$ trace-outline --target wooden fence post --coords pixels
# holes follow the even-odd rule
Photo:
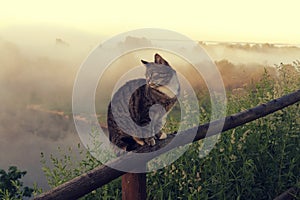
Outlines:
[[[146,173],[128,173],[122,176],[122,200],[146,200]]]

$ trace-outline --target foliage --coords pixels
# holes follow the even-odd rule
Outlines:
[[[0,172],[0,199],[6,200],[10,199],[12,200],[23,199],[23,197],[30,197],[41,191],[35,186],[33,187],[35,188],[31,188],[27,186],[23,187],[23,183],[20,179],[25,176],[27,172],[25,171],[21,171],[15,166],[10,166],[7,173],[6,171],[1,169]]]
[[[200,158],[199,153],[202,147],[202,142],[193,143],[185,154],[172,164],[162,169],[147,174],[147,184],[152,186],[147,188],[148,199],[272,199],[289,188],[295,186],[300,187],[300,134],[300,105],[299,103],[267,116],[228,131],[222,134],[218,143],[206,157]],[[255,106],[299,89],[300,82],[299,61],[289,65],[283,65],[277,66],[277,76],[272,78],[266,70],[260,81],[228,92],[228,114],[232,114]],[[69,156],[70,151],[60,159],[51,156],[52,168],[47,166],[44,160],[44,171],[48,179],[50,186],[54,187],[94,167],[99,164],[90,154],[81,149],[82,160],[77,162]],[[120,179],[117,179],[88,195],[83,199],[121,199]],[[208,107],[201,107],[200,118],[201,123],[207,121],[210,112]]]
[[[68,148],[67,152],[65,152],[60,148],[58,148],[59,156],[55,157],[54,155],[50,155],[50,160],[51,164],[47,163],[47,159],[43,153],[41,155],[41,162],[43,166],[42,168],[47,178],[50,187],[55,187],[63,183],[92,169],[101,164],[101,163],[94,158],[89,152],[82,148],[79,143],[75,152],[72,148]],[[91,199],[95,200],[100,199],[114,199],[121,196],[121,190],[120,186],[121,184],[121,179],[116,179],[109,184],[105,186],[94,191],[82,198],[87,200]]]

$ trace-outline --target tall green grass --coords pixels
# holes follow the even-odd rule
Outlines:
[[[196,142],[191,145],[185,154],[172,164],[162,169],[147,174],[147,189],[148,199],[272,199],[289,188],[295,186],[300,188],[300,104],[298,103],[292,106],[229,131],[222,133],[219,141],[206,157],[200,158],[199,153],[202,147],[202,142]],[[238,112],[279,97],[290,92],[300,89],[300,83],[299,62],[292,65],[278,66],[278,73],[276,77],[271,77],[266,70],[260,81],[228,92],[228,115]],[[68,152],[62,152],[63,157],[58,158],[51,155],[50,163],[46,162],[46,157],[42,157],[43,169],[52,188],[100,164],[91,155],[79,146],[81,161],[77,161],[72,155],[72,149]],[[119,178],[86,196],[82,199],[121,199],[121,183]],[[209,118],[209,106],[200,107],[201,112],[200,121],[205,123]],[[176,126],[168,129],[174,131]]]

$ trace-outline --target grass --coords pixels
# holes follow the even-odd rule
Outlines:
[[[152,186],[147,188],[148,199],[272,199],[293,186],[300,187],[300,103],[294,105],[272,114],[223,133],[218,142],[206,157],[198,157],[202,147],[202,142],[194,142],[189,148],[177,161],[162,169],[147,174],[147,185]],[[300,73],[295,70],[291,72],[290,68],[280,67],[278,71],[278,77],[271,77],[266,70],[260,81],[236,90],[228,92],[228,115],[247,109],[299,89],[300,83]],[[51,166],[46,161],[46,157],[42,159],[44,172],[48,178],[49,184],[53,187],[59,185],[63,182],[79,175],[83,172],[91,169],[99,164],[91,155],[79,146],[81,161],[76,162],[71,151],[62,153],[63,157],[59,158],[51,157]],[[121,183],[119,178],[86,196],[82,199],[121,199]],[[209,118],[209,106],[201,106],[200,111],[200,121],[205,123]],[[176,125],[168,126],[168,131],[176,130]],[[171,120],[169,124],[177,124]]]

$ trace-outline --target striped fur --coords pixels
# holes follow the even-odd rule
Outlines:
[[[163,121],[167,114],[176,103],[180,88],[176,73],[160,55],[154,54],[155,62],[151,62],[141,61],[146,67],[146,79],[137,79],[129,81],[118,90],[114,95],[108,107],[107,121],[110,141],[124,150],[131,151],[135,149],[140,145],[148,144],[149,145],[155,145],[155,138],[159,139],[165,137],[161,131],[163,125]],[[126,130],[119,127],[126,127]],[[121,126],[117,126],[120,122]]]

